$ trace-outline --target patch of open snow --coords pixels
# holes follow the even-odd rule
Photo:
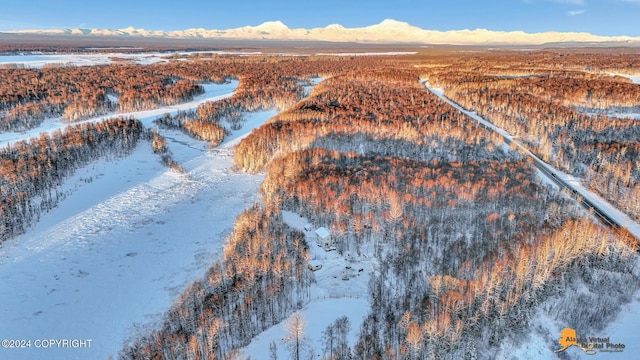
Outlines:
[[[366,300],[350,298],[336,298],[332,299],[313,300],[299,311],[307,323],[303,334],[306,339],[306,347],[302,350],[303,358],[307,358],[310,348],[318,359],[323,352],[322,333],[326,327],[342,316],[349,318],[350,328],[347,339],[351,348],[355,345],[360,325],[369,312],[369,305]],[[278,359],[289,359],[291,353],[287,350],[286,345],[282,340],[287,334],[283,326],[287,320],[275,325],[255,337],[248,346],[242,349],[243,356],[249,356],[253,359],[266,359],[269,353],[270,342],[276,342]]]
[[[632,75],[617,73],[613,72],[609,74],[612,76],[620,76],[625,77],[629,79],[634,83],[636,84],[640,84],[640,75]]]
[[[0,64],[19,64],[34,68],[38,68],[48,64],[55,64],[79,66],[89,66],[102,65],[116,63],[115,59],[123,59],[130,62],[142,65],[146,65],[163,62],[168,62],[167,58],[176,55],[186,55],[198,52],[162,52],[140,53],[122,53],[115,52],[111,53],[93,53],[71,54],[46,54],[12,55],[0,55]],[[237,54],[233,52],[209,52],[209,53],[232,54]],[[238,53],[241,55],[245,53]]]
[[[107,99],[111,102],[115,104],[117,104],[119,100],[117,96],[111,94],[107,94]]]
[[[316,53],[316,55],[321,56],[387,56],[410,55],[414,55],[418,52],[394,52],[390,51],[388,52],[356,52],[348,53],[344,52],[338,53]]]
[[[640,113],[615,113],[617,114],[609,115],[610,116],[621,118],[625,118],[640,119]]]
[[[248,113],[244,120],[243,129],[249,129],[251,130],[256,128],[263,124],[266,120],[276,115],[278,111],[274,110],[268,110],[266,111],[249,114]],[[235,132],[225,137],[219,148],[224,149],[228,149],[232,148],[236,145],[245,137],[249,135],[250,131],[243,131],[241,132]]]
[[[140,64],[151,64],[161,62],[167,62],[166,58],[170,53],[104,53],[88,54],[45,54],[0,56],[0,64],[21,64],[29,67],[38,68],[48,64],[56,64],[80,66],[90,66],[114,63],[113,58],[125,59],[125,60]]]
[[[42,215],[41,221],[22,236],[4,243],[0,255],[0,320],[0,339],[92,339],[90,349],[0,349],[0,357],[15,359],[104,359],[110,355],[115,356],[127,338],[136,334],[136,330],[157,321],[186,286],[203,274],[211,263],[221,252],[225,238],[231,231],[234,220],[239,213],[258,200],[258,187],[264,175],[232,172],[232,148],[240,139],[274,112],[247,114],[246,126],[231,135],[222,147],[228,153],[211,151],[204,144],[174,130],[166,143],[176,158],[181,161],[186,174],[178,174],[163,167],[147,142],[142,140],[130,156],[112,162],[100,161],[79,170],[62,188],[71,194],[50,212]]]
[[[640,113],[635,113],[615,112],[606,112],[605,115],[609,117],[621,118],[625,118],[640,119]],[[599,115],[599,113],[591,112],[584,112],[584,114],[595,117]]]
[[[495,350],[495,353],[488,357],[497,360],[541,360],[558,358],[558,354],[554,353],[554,350],[559,348],[558,337],[561,329],[542,311],[538,311],[532,319],[531,329],[536,328],[531,333],[518,337],[518,339],[508,339],[502,342],[499,348]],[[566,349],[566,354],[572,354],[576,349]]]
[[[368,288],[369,276],[376,270],[377,258],[362,256],[358,257],[353,254],[340,255],[337,251],[325,251],[316,241],[315,227],[310,224],[307,219],[289,211],[282,211],[284,221],[290,226],[303,232],[309,250],[310,260],[319,260],[323,265],[321,269],[314,272],[316,282],[311,289],[311,298],[313,299],[349,297],[354,298],[369,299],[369,294]]]
[[[508,340],[503,343],[490,358],[498,360],[525,359],[533,360],[559,358],[556,352],[560,347],[558,340],[561,331],[566,325],[560,324],[552,319],[542,310],[538,310],[536,314],[532,317],[531,332],[518,338],[518,340]],[[562,352],[573,359],[604,358],[610,356],[620,359],[637,359],[637,355],[640,350],[640,334],[637,330],[640,319],[640,296],[636,294],[636,298],[631,303],[623,305],[618,317],[603,330],[590,333],[581,333],[580,329],[576,329],[578,336],[587,338],[592,336],[604,338],[608,337],[612,344],[625,344],[624,351],[612,353],[597,350],[595,356],[587,355],[577,347],[571,347]]]
[[[622,310],[615,321],[609,324],[603,332],[604,336],[609,336],[612,343],[623,343],[625,346],[623,353],[616,353],[616,358],[637,359],[640,349],[640,331],[637,330],[640,323],[640,294],[636,294],[634,300],[630,303],[624,305]]]
[[[39,68],[49,64],[54,64],[80,66],[91,66],[118,63],[113,59],[121,59],[128,62],[144,65],[167,62],[172,58],[179,60],[193,60],[187,56],[194,54],[215,55],[248,56],[255,56],[262,55],[264,52],[256,51],[252,52],[242,51],[180,51],[178,52],[160,52],[138,53],[93,53],[71,54],[33,54],[11,55],[0,55],[0,65],[7,64],[16,64],[23,65],[30,68]],[[268,55],[291,56],[302,56],[298,54],[276,53]],[[87,48],[87,50],[118,50],[118,48]],[[207,60],[207,57],[198,57],[195,59]],[[176,55],[183,56],[175,58]],[[381,55],[387,55],[382,52]]]
[[[18,64],[27,65],[43,63],[50,61],[55,61],[59,60],[52,56],[36,54],[37,55],[0,55],[0,64]]]

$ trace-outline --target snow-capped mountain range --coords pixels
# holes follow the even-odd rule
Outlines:
[[[441,31],[424,29],[399,21],[388,19],[376,25],[354,28],[346,28],[338,24],[329,25],[325,27],[308,29],[300,28],[290,28],[279,21],[269,21],[257,26],[248,26],[224,30],[211,30],[199,28],[171,31],[138,29],[133,27],[118,29],[81,29],[17,30],[10,33],[21,33],[51,35],[119,36],[136,37],[195,38],[212,39],[277,40],[375,43],[407,43],[428,44],[489,45],[493,44],[536,45],[548,43],[565,43],[569,42],[594,43],[616,42],[640,45],[640,37],[618,36],[600,36],[582,32],[556,32],[526,33],[522,31],[494,31],[485,29]]]

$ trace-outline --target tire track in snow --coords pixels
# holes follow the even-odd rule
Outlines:
[[[176,174],[166,170],[162,175],[149,181],[135,186],[85,210],[37,234],[30,234],[28,239],[23,237],[17,241],[24,244],[25,250],[20,257],[14,258],[12,262],[19,262],[32,255],[46,250],[56,246],[71,248],[89,246],[94,242],[110,233],[112,238],[119,238],[118,233],[125,232],[137,227],[153,222],[156,215],[163,213],[173,206],[191,197],[206,185],[203,181],[192,181],[188,176]]]

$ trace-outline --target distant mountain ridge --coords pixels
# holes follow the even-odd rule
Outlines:
[[[640,45],[640,37],[620,36],[601,36],[583,32],[554,32],[528,33],[521,31],[494,31],[485,29],[440,31],[436,30],[426,30],[397,20],[387,19],[378,24],[364,27],[346,28],[338,24],[332,24],[325,27],[308,29],[300,28],[290,28],[280,21],[269,21],[257,26],[247,26],[224,30],[197,28],[170,31],[141,29],[130,27],[119,29],[79,29],[24,30],[10,31],[10,33],[21,34],[104,36],[148,37],[254,40],[327,41],[331,42],[386,43],[448,44],[457,45],[539,45],[547,43],[606,43],[611,42],[634,45]]]

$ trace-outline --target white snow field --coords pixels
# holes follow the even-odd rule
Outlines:
[[[160,52],[138,53],[117,53],[119,52],[107,53],[65,54],[32,54],[10,55],[0,55],[0,66],[4,65],[13,64],[20,65],[29,68],[39,68],[46,65],[81,66],[88,66],[101,65],[124,62],[134,64],[146,65],[157,63],[164,63],[168,62],[170,57],[177,55],[187,55],[200,53],[205,54],[246,56],[257,55],[261,55],[262,52],[219,51],[218,51],[198,51],[194,52]],[[110,49],[90,48],[86,50],[112,50]]]
[[[632,80],[632,82],[636,84],[640,84],[640,75],[621,75],[627,77]]]
[[[418,52],[396,52],[390,51],[388,52],[350,52],[328,53],[316,53],[316,55],[321,56],[390,56],[409,55],[413,55]]]
[[[612,76],[618,76],[625,77],[629,79],[634,83],[636,84],[640,84],[640,74],[632,75],[619,73],[617,72],[610,72],[609,75]]]
[[[161,130],[174,157],[184,168],[185,174],[179,174],[162,166],[158,156],[153,154],[149,142],[141,141],[131,155],[124,158],[99,161],[77,171],[62,187],[69,194],[54,210],[41,216],[41,220],[24,235],[4,243],[0,248],[0,339],[29,340],[30,348],[0,348],[0,359],[105,359],[109,356],[115,357],[126,339],[136,334],[136,330],[156,322],[189,283],[201,276],[221,251],[226,235],[230,233],[235,217],[258,199],[258,187],[264,176],[231,171],[233,148],[240,139],[277,112],[271,111],[248,114],[243,128],[233,133],[218,148],[209,149],[207,144],[192,139],[180,132]],[[195,107],[204,97],[188,104],[133,114],[149,127],[154,118],[165,112]],[[235,87],[236,83],[208,87],[207,99],[220,98]],[[43,340],[91,340],[90,347],[78,348],[59,348],[57,343]]]
[[[634,112],[619,112],[614,110],[612,111],[606,111],[604,114],[607,116],[616,118],[629,119],[627,118],[636,119],[640,119],[640,113]],[[593,112],[583,112],[584,114],[592,116],[597,116],[600,114]]]
[[[342,316],[347,316],[350,323],[350,330],[348,334],[348,342],[351,348],[355,344],[360,325],[369,312],[370,307],[366,300],[351,298],[339,298],[333,299],[329,298],[322,300],[313,300],[300,311],[306,323],[301,358],[310,359],[309,353],[314,354],[314,358],[320,358],[323,353],[322,334],[326,327]],[[287,344],[281,340],[288,334],[283,327],[288,319],[281,323],[273,326],[255,337],[248,346],[242,350],[242,355],[253,360],[268,359],[269,348],[272,341],[277,345],[277,359],[291,359],[291,351],[287,349]]]
[[[88,66],[109,64],[116,62],[114,59],[122,59],[128,62],[140,64],[151,64],[161,62],[168,62],[166,57],[174,53],[96,53],[94,54],[34,54],[12,55],[0,55],[0,65],[5,64],[19,64],[31,68],[36,68],[52,64],[80,66]]]

